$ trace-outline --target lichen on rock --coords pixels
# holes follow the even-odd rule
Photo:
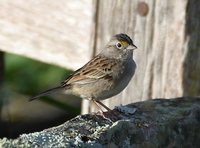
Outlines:
[[[196,97],[184,97],[186,98],[166,99],[158,99],[135,103],[124,106],[117,107],[113,110],[120,112],[121,117],[122,118],[113,122],[101,116],[102,115],[92,114],[80,115],[75,118],[70,120],[59,126],[33,133],[20,135],[18,139],[8,139],[6,138],[0,139],[0,146],[3,147],[93,147],[97,148],[106,147],[198,147],[200,144],[200,98]]]

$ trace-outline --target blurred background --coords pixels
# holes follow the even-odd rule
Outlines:
[[[62,0],[58,1],[50,0],[47,1],[43,0],[1,0],[0,3],[0,137],[14,138],[23,133],[38,131],[60,124],[78,115],[93,112],[98,110],[95,106],[88,101],[70,95],[56,94],[30,102],[27,100],[31,97],[49,88],[59,85],[70,73],[79,68],[100,51],[112,36],[117,33],[126,33],[133,39],[135,44],[138,48],[134,53],[134,59],[137,64],[137,69],[134,77],[127,88],[120,94],[108,100],[102,101],[111,108],[117,105],[158,98],[171,98],[183,96],[200,96],[200,1],[196,0],[165,0],[161,1],[151,0],[109,0],[105,1],[95,0]]]

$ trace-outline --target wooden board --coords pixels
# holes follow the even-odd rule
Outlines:
[[[22,0],[0,0],[0,50],[24,56],[45,62],[71,69],[77,69],[85,63],[90,59],[92,53],[92,49],[90,45],[91,38],[93,37],[92,33],[93,23],[92,24],[93,13],[92,0],[61,0],[57,1],[51,0],[28,0],[30,1]]]
[[[153,98],[168,98],[183,96],[183,74],[184,52],[188,47],[185,41],[185,32],[187,0],[178,0],[158,1],[152,0],[138,1],[128,0],[124,1],[118,0],[111,0],[106,2],[102,1],[97,1],[98,9],[96,33],[96,37],[95,39],[97,52],[101,49],[113,34],[124,32],[131,36],[133,39],[135,44],[138,48],[134,53],[134,58],[137,64],[137,69],[134,77],[127,88],[119,95],[107,100],[103,101],[107,105],[112,108],[116,105],[140,101]],[[94,111],[93,105],[89,104],[88,106],[93,106],[87,111]]]

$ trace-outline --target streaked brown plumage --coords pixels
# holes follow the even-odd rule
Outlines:
[[[29,100],[33,100],[42,96],[44,96],[56,91],[62,91],[66,93],[70,93],[81,97],[87,99],[99,102],[99,100],[103,100],[118,94],[126,87],[134,74],[136,67],[136,65],[132,58],[133,50],[137,47],[133,43],[129,36],[125,34],[118,34],[113,36],[104,49],[100,53],[87,63],[81,68],[72,73],[66,80],[62,82],[60,86],[50,89],[32,98]]]

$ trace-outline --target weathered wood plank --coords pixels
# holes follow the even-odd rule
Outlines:
[[[13,53],[49,63],[72,69],[77,69],[90,59],[92,53],[92,49],[90,47],[90,42],[92,35],[92,21],[93,13],[92,0],[76,0],[72,1],[68,0],[62,0],[58,1],[50,0],[47,1],[43,0],[38,0],[36,1],[32,0],[28,1],[24,0],[0,0],[0,50],[7,52]]]
[[[200,36],[198,23],[199,9],[197,9],[200,4],[193,1],[193,5],[197,5],[193,11],[191,5],[189,10],[196,14],[193,18],[193,21],[197,20],[196,24],[194,28],[193,34],[196,39],[193,39],[195,52],[191,53],[189,50],[192,45],[188,46],[188,40],[192,40],[190,34],[186,34],[185,30],[187,26],[186,25],[187,8],[188,2],[187,0],[171,0],[165,1],[145,0],[142,7],[138,11],[138,7],[141,6],[141,1],[134,1],[128,0],[124,1],[118,0],[111,0],[106,2],[102,1],[99,1],[98,23],[96,43],[97,51],[103,47],[110,37],[114,34],[122,32],[129,34],[134,40],[139,49],[134,52],[134,58],[137,64],[136,74],[124,92],[108,100],[103,101],[109,106],[112,107],[118,104],[125,104],[138,101],[145,100],[149,98],[158,98],[163,97],[165,98],[182,96],[184,94],[192,94],[190,93],[186,93],[184,87],[186,87],[187,75],[190,75],[188,69],[191,69],[189,65],[189,57],[198,57],[193,55],[195,53],[199,56],[199,43],[197,40]],[[198,82],[194,82],[196,93],[200,86],[199,79],[196,75],[195,80]],[[193,66],[199,69],[197,65],[199,60],[193,61]],[[185,62],[186,51],[191,54],[186,60],[187,68]],[[94,107],[88,111],[93,111]],[[198,96],[198,93],[194,94]]]

